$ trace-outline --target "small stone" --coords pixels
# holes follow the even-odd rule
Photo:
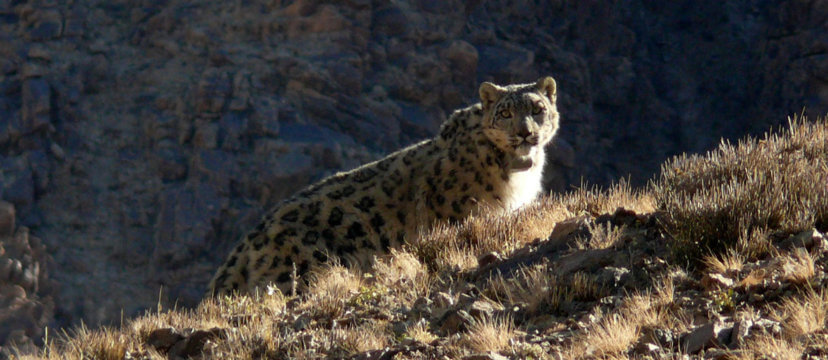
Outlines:
[[[470,305],[476,301],[477,301],[478,297],[478,296],[471,294],[467,293],[463,293],[459,295],[459,297],[458,301],[460,305],[466,306]]]
[[[498,262],[500,262],[502,259],[501,255],[497,252],[496,251],[492,251],[492,252],[487,253],[478,258],[478,266],[480,267],[484,267],[491,264]]]
[[[701,283],[704,288],[708,290],[725,289],[732,287],[734,283],[733,279],[728,278],[721,274],[715,273],[708,273],[701,279]]]
[[[303,314],[300,316],[294,321],[293,326],[294,330],[299,331],[301,331],[307,329],[311,322],[311,318],[307,314]]]
[[[570,234],[574,233],[579,230],[587,227],[587,217],[585,216],[578,217],[569,219],[556,223],[546,241],[559,241],[564,240],[568,238]]]
[[[455,302],[452,296],[445,292],[438,292],[434,297],[434,305],[438,308],[447,308],[453,306]]]
[[[687,354],[694,354],[705,348],[717,345],[718,343],[718,335],[724,329],[720,327],[720,325],[714,322],[712,322],[701,326],[689,333],[681,337],[681,349]]]
[[[723,349],[713,348],[715,349],[710,349],[705,352],[704,359],[719,360],[732,359],[732,353]]]
[[[817,230],[812,228],[808,230],[804,231],[792,236],[785,240],[780,244],[780,247],[788,249],[799,247],[804,247],[810,250],[816,245],[820,245],[824,236]]]
[[[467,295],[475,299],[479,297],[480,295],[480,291],[475,284],[471,283],[466,283],[463,287],[462,294]]]
[[[395,336],[401,336],[407,333],[410,327],[410,326],[407,322],[403,321],[397,321],[393,323],[392,324],[391,329]]]
[[[0,201],[0,236],[12,236],[14,232],[15,226],[15,221],[16,211],[14,205],[8,202],[4,201]]]
[[[50,151],[56,159],[60,160],[64,160],[65,158],[65,152],[62,148],[61,146],[56,143],[52,143],[50,146]]]
[[[607,266],[600,270],[596,280],[599,284],[603,284],[605,287],[612,288],[616,288],[622,286],[626,280],[629,276],[630,270],[626,268],[622,268]]]
[[[9,259],[2,265],[2,272],[5,276],[1,279],[8,280],[13,283],[18,283],[22,277],[23,271],[23,266],[20,260],[16,259]]]
[[[194,330],[186,339],[179,341],[169,349],[169,357],[193,358],[201,354],[208,341],[220,338],[226,337],[225,330],[220,328],[213,328],[209,330]]]
[[[14,260],[9,258],[0,258],[0,281],[6,282],[11,276],[14,269]]]
[[[469,355],[462,358],[464,360],[508,360],[509,358],[494,352],[487,352],[489,353],[477,354]]]
[[[471,316],[477,319],[487,318],[491,318],[495,310],[495,309],[492,303],[487,301],[478,300],[478,301],[473,302],[471,306],[468,311]]]
[[[447,334],[453,334],[467,329],[475,320],[469,313],[463,310],[458,310],[449,312],[440,320],[440,330]]]
[[[661,348],[657,345],[647,342],[643,342],[645,343],[640,343],[635,347],[634,351],[639,354],[653,355],[658,353]]]
[[[162,328],[154,330],[150,333],[147,340],[147,344],[159,350],[160,351],[165,352],[185,337],[172,328]]]
[[[19,285],[31,293],[35,293],[37,289],[37,283],[39,272],[39,264],[36,263],[32,266],[28,266],[23,269],[20,280],[18,281]]]
[[[672,344],[674,341],[674,336],[672,331],[665,329],[653,329],[653,335],[656,341],[661,344]]]
[[[386,348],[382,349],[377,349],[368,351],[355,355],[350,359],[357,360],[369,360],[391,358],[388,354],[392,355],[396,353],[396,351],[394,351],[390,348]]]
[[[630,226],[634,225],[637,219],[637,215],[634,211],[626,209],[622,207],[618,207],[615,211],[612,216],[612,223],[617,226],[624,226],[622,225]]]
[[[416,308],[424,306],[430,306],[433,302],[432,300],[426,297],[419,297],[419,298],[415,300],[414,305],[413,303],[414,308]]]
[[[749,320],[742,320],[736,322],[733,328],[728,346],[733,349],[743,346],[750,332],[750,329],[753,325],[753,321]]]
[[[754,324],[750,328],[751,331],[755,330],[762,331],[768,334],[777,335],[781,334],[782,330],[781,326],[779,322],[768,319],[759,319],[754,321]]]
[[[426,297],[420,297],[415,301],[413,305],[413,309],[417,312],[418,316],[422,317],[423,316],[429,316],[434,312],[432,307],[433,301]]]
[[[33,46],[28,50],[27,57],[30,59],[36,59],[40,60],[51,61],[52,57],[48,50],[41,46]]]

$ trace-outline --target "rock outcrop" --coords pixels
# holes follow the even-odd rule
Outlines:
[[[0,201],[0,325],[0,351],[4,350],[2,345],[12,344],[20,349],[30,348],[44,336],[44,328],[53,319],[55,308],[55,284],[50,278],[49,271],[54,265],[40,239],[30,235],[28,228],[15,225],[15,207],[6,201]]]

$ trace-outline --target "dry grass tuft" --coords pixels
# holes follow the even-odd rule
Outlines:
[[[514,277],[507,277],[500,274],[489,279],[484,289],[484,293],[498,301],[514,304],[524,304],[529,313],[536,313],[546,311],[556,311],[575,301],[587,301],[596,300],[607,295],[607,290],[600,287],[591,275],[579,272],[568,276],[560,276],[553,273],[547,265],[537,265],[532,267],[519,269]]]
[[[785,299],[774,313],[772,313],[773,317],[783,325],[784,332],[787,337],[792,339],[824,329],[826,325],[826,321],[828,314],[828,296],[824,291],[819,293],[814,291],[810,291],[802,297]]]
[[[576,248],[583,249],[608,249],[616,246],[622,238],[622,235],[625,230],[624,226],[618,226],[614,227],[609,223],[604,224],[590,224],[589,229],[591,235],[588,240],[581,240],[576,244]]]
[[[735,145],[723,142],[718,149],[704,155],[684,155],[674,158],[663,165],[660,178],[651,186],[659,207],[667,212],[666,225],[676,241],[677,255],[696,262],[706,252],[720,253],[738,244],[741,238],[751,238],[753,233],[770,231],[791,234],[815,227],[824,229],[828,224],[828,124],[824,119],[811,124],[794,117],[790,122],[788,130],[781,133],[767,134],[762,140],[747,139]]]
[[[798,284],[806,284],[816,273],[815,265],[813,256],[804,248],[796,248],[787,256],[783,257],[780,266],[782,273],[782,278],[788,281]]]
[[[427,297],[433,280],[426,266],[422,263],[411,252],[392,250],[391,254],[386,258],[378,260],[374,266],[374,276],[385,288],[390,289],[402,297],[400,300],[407,304],[414,301],[417,297]]]
[[[564,358],[622,358],[625,354],[638,340],[643,328],[670,327],[677,327],[680,321],[669,310],[672,305],[675,290],[673,282],[669,279],[665,279],[658,282],[655,288],[649,294],[629,295],[617,310],[604,316],[582,333],[577,335],[573,341]]]
[[[744,256],[737,252],[731,250],[724,254],[711,254],[704,257],[702,261],[707,271],[710,272],[724,274],[738,273],[744,265]]]
[[[122,360],[125,356],[129,348],[136,345],[134,341],[112,329],[104,328],[93,331],[91,331],[83,325],[69,334],[64,334],[58,342],[62,345],[58,347],[50,343],[44,351],[44,358],[54,359],[58,358],[81,359]]]
[[[764,335],[750,340],[746,345],[743,351],[739,352],[737,359],[764,359],[787,360],[798,360],[802,358],[802,354],[804,350],[804,346],[800,343],[796,341],[777,338],[770,335]]]
[[[480,215],[470,217],[457,226],[437,225],[427,234],[409,243],[407,248],[432,270],[438,273],[446,271],[452,272],[476,269],[478,257],[491,251],[507,256],[516,249],[534,240],[547,238],[556,223],[577,216],[610,213],[621,207],[641,213],[653,212],[656,203],[651,195],[639,190],[633,190],[627,182],[623,180],[605,191],[595,187],[588,190],[586,186],[565,194],[555,194],[534,203],[526,208],[508,215],[498,211],[483,211]],[[622,229],[608,228],[594,229],[600,233],[600,246],[610,246],[619,238]]]
[[[536,239],[545,239],[557,223],[572,216],[560,202],[544,199],[522,210],[509,214],[496,211],[485,211],[479,215],[470,217],[460,224],[453,226],[445,224],[437,225],[427,234],[409,243],[408,248],[413,254],[435,272],[454,272],[470,270],[477,267],[479,256],[489,252],[496,252],[500,254],[507,254]]]
[[[357,274],[352,270],[346,268],[340,265],[332,265],[312,275],[312,279],[309,284],[308,294],[302,307],[310,310],[313,318],[332,320],[337,318],[343,315],[347,301],[355,295],[359,294],[359,290],[363,287],[362,277]]]
[[[772,243],[770,236],[770,232],[767,228],[761,227],[763,228],[743,228],[735,247],[735,251],[740,254],[746,259],[759,259],[771,253],[775,250],[775,246]]]
[[[391,342],[390,334],[386,333],[383,326],[373,323],[369,323],[359,327],[340,328],[332,330],[329,339],[330,343],[328,345],[332,348],[331,352],[334,354],[352,355],[372,350],[381,349],[388,346]]]
[[[427,322],[421,321],[414,325],[409,327],[406,332],[404,337],[411,339],[415,341],[428,344],[432,342],[438,338],[437,336],[429,331]]]
[[[639,338],[640,327],[635,318],[629,313],[623,314],[611,314],[606,316],[591,328],[589,332],[575,341],[568,358],[597,357],[598,358],[611,355],[617,355],[628,350],[635,342]]]
[[[488,352],[498,352],[510,350],[512,341],[516,334],[511,318],[507,317],[501,318],[487,318],[481,319],[473,323],[469,328],[468,332],[463,335],[462,343],[473,352],[477,353]]]
[[[575,216],[586,215],[596,216],[607,213],[613,213],[616,209],[620,207],[640,213],[648,213],[653,212],[656,208],[656,204],[655,200],[651,194],[645,191],[633,189],[629,183],[623,179],[605,190],[595,186],[591,187],[585,184],[574,191],[568,193],[557,195],[550,199],[557,203],[563,204],[568,212]]]

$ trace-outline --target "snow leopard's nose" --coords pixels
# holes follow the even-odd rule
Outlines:
[[[530,130],[530,126],[529,121],[525,120],[524,121],[520,121],[517,127],[516,135],[521,138],[525,139],[532,135],[532,131]]]
[[[519,137],[525,139],[531,136],[532,134],[528,129],[526,130],[520,129],[522,130],[518,130],[517,135]]]

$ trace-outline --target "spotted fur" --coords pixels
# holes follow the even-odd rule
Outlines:
[[[347,266],[369,270],[375,255],[384,254],[439,222],[457,222],[485,207],[512,211],[534,200],[541,190],[541,179],[545,157],[544,146],[551,141],[558,128],[559,116],[556,105],[556,83],[552,77],[544,77],[535,83],[498,86],[487,82],[480,86],[480,103],[454,112],[443,125],[437,136],[395,152],[382,159],[322,180],[281,203],[261,220],[261,224],[243,238],[216,273],[210,285],[209,294],[223,294],[235,291],[245,293],[272,283],[284,292],[290,290],[294,266],[299,277],[334,257]]]

